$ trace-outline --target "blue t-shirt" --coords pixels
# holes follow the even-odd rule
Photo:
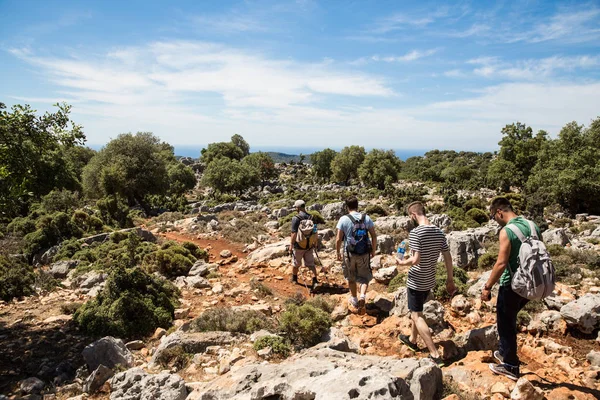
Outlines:
[[[345,252],[348,239],[352,234],[354,224],[347,215],[343,215],[339,220],[336,228],[344,233],[344,250]],[[369,216],[365,214],[365,225],[368,230],[374,227],[374,223]],[[349,214],[358,221],[361,219],[363,214],[357,211],[353,211]]]

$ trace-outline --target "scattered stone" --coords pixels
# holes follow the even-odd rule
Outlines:
[[[591,350],[587,355],[586,358],[590,363],[593,367],[594,366],[600,367],[600,353],[599,351],[595,351]]]
[[[511,393],[511,400],[543,400],[544,396],[542,392],[537,388],[532,385],[531,382],[524,377],[520,377]]]
[[[375,271],[373,275],[373,278],[378,282],[382,284],[388,284],[398,273],[397,268],[394,266],[390,266],[392,267],[381,268]]]
[[[139,340],[135,340],[127,343],[126,342],[126,347],[130,350],[139,350],[145,347],[145,345],[143,341]]]
[[[373,304],[381,311],[389,313],[392,309],[394,304],[393,301],[394,297],[390,294],[377,294],[373,300]]]
[[[247,258],[248,262],[252,264],[264,264],[273,259],[287,256],[287,247],[289,244],[289,239],[280,242],[269,244],[250,253]]]
[[[468,296],[476,298],[480,298],[482,289],[488,280],[491,274],[491,270],[487,271],[480,276],[477,282],[470,287],[467,291]],[[499,286],[497,283],[492,289],[492,297],[498,297]]]
[[[328,348],[339,351],[344,352],[348,352],[357,353],[359,349],[357,345],[350,341],[348,337],[338,328],[332,327],[329,331],[325,333],[321,339],[323,341],[314,348]]]
[[[469,312],[471,308],[471,304],[467,298],[463,295],[462,294],[454,297],[451,302],[451,308],[455,311],[462,315],[463,315]]]
[[[445,311],[443,305],[438,301],[429,301],[424,304],[423,313],[423,317],[427,323],[430,328],[435,330],[444,328],[446,324],[444,319]]]
[[[263,329],[255,332],[250,335],[250,341],[253,343],[257,341],[259,339],[263,337],[275,337],[279,336],[268,331]]]
[[[597,328],[600,323],[600,295],[587,294],[563,306],[559,311],[569,326],[574,326],[582,332],[588,334],[592,333]]]
[[[211,285],[207,279],[201,276],[196,275],[198,276],[189,276],[184,278],[185,282],[186,285],[191,288],[203,289],[204,288],[211,288]]]
[[[190,310],[189,308],[181,308],[179,309],[175,309],[174,311],[174,315],[175,319],[184,319],[188,317]]]
[[[202,353],[210,346],[221,346],[232,343],[236,341],[236,336],[229,332],[185,332],[177,331],[163,339],[153,355],[150,364],[151,367],[155,367],[161,363],[167,350],[178,347],[182,348],[185,352],[191,354]]]
[[[509,390],[504,383],[500,382],[497,382],[491,387],[490,392],[492,394],[499,394],[503,396],[505,398],[509,398],[510,396],[510,392]]]
[[[446,235],[447,238],[453,262],[459,267],[463,268],[476,266],[479,255],[479,253],[483,248],[482,244],[476,239],[476,232],[472,231],[453,231]]]
[[[224,258],[228,258],[232,256],[232,252],[230,250],[226,249],[225,249],[220,252],[220,257]]]
[[[83,391],[86,393],[93,394],[101,388],[104,383],[114,375],[113,371],[103,365],[99,365],[86,380],[83,386]]]
[[[133,368],[115,375],[110,382],[112,391],[110,396],[110,400],[148,400],[152,399],[161,400],[185,400],[188,394],[185,382],[179,375],[166,372],[162,372],[156,375],[151,375],[145,372],[140,368]]]
[[[554,229],[549,229],[543,232],[542,235],[543,242],[547,245],[554,244],[562,246],[566,246],[570,242],[569,238],[567,234],[567,228],[556,228]]]
[[[125,345],[121,339],[117,339],[111,336],[107,336],[85,347],[82,354],[89,371],[94,371],[101,364],[111,369],[119,365],[123,367],[130,367],[134,365],[134,360],[133,355]]]
[[[31,377],[24,380],[20,383],[20,390],[22,394],[38,394],[44,389],[45,385],[43,381],[36,377]]]
[[[159,339],[166,335],[167,333],[166,329],[160,327],[156,329],[152,337],[152,339]]]
[[[58,279],[65,279],[67,276],[70,270],[74,268],[79,264],[79,260],[66,260],[62,261],[59,261],[52,264],[48,272],[53,278]]]

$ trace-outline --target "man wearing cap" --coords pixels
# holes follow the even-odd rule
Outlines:
[[[291,252],[293,260],[293,269],[291,281],[293,284],[298,282],[297,275],[303,259],[304,261],[304,265],[312,272],[313,278],[311,288],[313,290],[317,287],[318,283],[313,250],[312,248],[305,249],[301,249],[296,239],[301,221],[303,220],[312,218],[311,215],[306,212],[305,207],[305,202],[302,200],[297,200],[294,204],[298,214],[292,218],[291,233],[291,238],[289,250]]]

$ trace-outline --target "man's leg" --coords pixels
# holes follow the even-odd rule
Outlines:
[[[432,357],[436,358],[440,357],[439,353],[434,343],[427,324],[423,317],[422,312],[411,312],[411,317],[413,324],[413,332],[416,327],[416,329],[428,348]]]
[[[345,253],[342,262],[342,268],[344,276],[348,283],[349,289],[351,294],[350,303],[355,309],[358,305],[357,293],[356,272],[353,265],[351,257],[347,256],[349,255]]]
[[[504,363],[510,366],[518,367],[520,363],[517,353],[517,314],[528,301],[517,294],[508,286],[500,288],[497,307],[497,313],[498,329],[500,340],[500,352],[503,358]]]
[[[313,280],[313,286],[317,281],[318,283],[317,274],[317,270],[316,272],[314,253],[312,249],[309,249],[304,251],[303,260],[304,258],[304,264],[311,272],[313,277],[312,282]]]
[[[299,270],[299,266],[301,265],[301,256],[299,260],[299,253],[298,255],[299,250],[294,248],[292,251],[292,261],[293,263],[292,276],[290,280],[293,283],[297,283],[297,278]]]
[[[372,278],[372,272],[369,264],[370,260],[370,254],[355,256],[357,280],[360,284],[359,310],[360,314],[366,312],[365,303],[366,305],[366,293],[368,289],[368,285]]]

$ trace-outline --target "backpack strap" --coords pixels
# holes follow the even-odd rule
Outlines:
[[[363,224],[365,223],[366,215],[367,214],[361,214],[361,216],[360,223]]]
[[[516,225],[511,224],[507,224],[506,227],[507,228],[511,230],[519,239],[523,243],[526,239],[525,235],[522,232]]]
[[[345,215],[350,219],[353,224],[356,224],[357,222],[355,218],[350,214]]]
[[[533,221],[529,220],[526,221],[528,222],[531,232],[530,236],[535,239],[538,240],[539,240],[539,236],[538,238],[536,227]]]

